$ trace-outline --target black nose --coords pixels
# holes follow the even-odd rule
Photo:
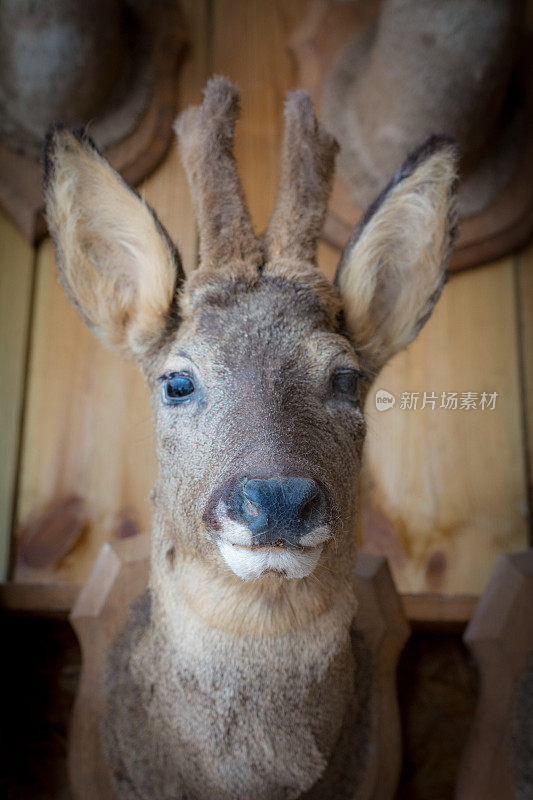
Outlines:
[[[237,487],[232,500],[233,513],[239,522],[243,523],[252,531],[253,544],[270,545],[280,543],[286,545],[297,545],[302,536],[324,522],[326,502],[323,493],[313,479],[295,477],[283,478],[253,479],[245,480]]]

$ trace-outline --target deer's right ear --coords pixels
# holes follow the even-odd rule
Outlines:
[[[58,128],[48,134],[45,155],[45,189],[48,226],[55,245],[60,281],[67,294],[85,321],[106,345],[119,349],[125,354],[141,357],[157,344],[177,315],[177,290],[184,277],[178,252],[153,211],[121,178],[98,152],[91,140],[85,135]]]
[[[369,373],[375,375],[392,355],[404,348],[413,340],[430,315],[444,285],[455,228],[456,149],[446,137],[433,137],[411,155],[367,212],[355,230],[341,257],[335,280],[343,298],[346,329],[366,364]]]

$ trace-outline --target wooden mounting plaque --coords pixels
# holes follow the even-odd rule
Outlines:
[[[533,138],[530,134],[533,122],[533,68],[530,39],[524,45],[518,76],[524,107],[525,144],[518,164],[511,179],[498,197],[480,213],[460,220],[458,237],[454,247],[449,269],[455,271],[487,263],[523,246],[533,234]],[[363,32],[376,16],[380,3],[347,3],[336,0],[312,0],[307,15],[291,37],[289,44],[297,62],[300,85],[309,90],[316,106],[320,109],[325,75],[331,67],[336,56],[357,35]],[[352,203],[347,185],[337,174],[334,185],[322,237],[336,248],[343,249],[364,209]]]
[[[131,605],[145,589],[148,581],[150,557],[150,535],[143,534],[135,537],[104,545],[70,615],[70,620],[79,640],[82,654],[82,669],[72,716],[69,743],[69,775],[73,795],[76,800],[110,800],[116,797],[112,789],[108,765],[101,750],[99,727],[105,708],[105,699],[102,692],[102,681],[109,649],[127,622]]]
[[[512,723],[515,710],[517,683],[520,676],[532,667],[533,649],[533,549],[523,553],[501,555],[464,636],[465,641],[476,660],[480,674],[480,695],[471,731],[462,759],[457,783],[456,800],[512,800],[516,797],[511,773],[512,753]]]
[[[172,125],[177,112],[177,78],[180,61],[184,53],[186,41],[185,27],[178,5],[158,2],[158,9],[153,9],[152,14],[157,20],[157,25],[147,25],[146,38],[153,39],[151,56],[146,68],[146,77],[133,86],[132,93],[145,91],[144,83],[149,82],[150,92],[148,104],[128,134],[103,150],[106,157],[128,184],[136,186],[153,171],[165,156],[173,136]],[[0,206],[31,243],[36,244],[46,233],[42,184],[43,170],[42,163],[38,160],[15,150],[0,141]],[[117,117],[117,109],[111,109],[109,117]],[[100,120],[110,125],[105,113]],[[126,97],[122,99],[129,102],[131,98]]]
[[[69,773],[74,800],[98,800],[116,798],[111,786],[109,767],[101,750],[99,724],[105,710],[105,700],[102,690],[103,673],[110,648],[126,623],[132,602],[145,590],[149,574],[150,538],[147,534],[104,545],[70,616],[81,646],[83,665],[72,718],[69,747]],[[354,800],[392,800],[398,783],[401,763],[401,737],[396,685],[396,669],[400,654],[409,636],[409,628],[386,562],[382,557],[361,553],[356,567],[355,584],[359,605],[356,627],[372,654],[374,665],[372,692],[372,729],[367,772]]]

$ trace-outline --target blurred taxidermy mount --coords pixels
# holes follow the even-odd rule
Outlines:
[[[62,285],[87,324],[104,343],[135,359],[149,383],[154,409],[159,475],[153,494],[153,526],[149,577],[138,554],[121,566],[117,551],[107,546],[72,615],[82,639],[84,665],[73,730],[71,776],[76,798],[110,797],[110,785],[118,798],[221,800],[291,798],[393,798],[400,765],[399,732],[395,690],[395,664],[408,630],[383,562],[356,556],[357,481],[366,429],[363,407],[369,386],[389,358],[411,342],[430,315],[443,287],[455,226],[456,151],[447,138],[433,137],[411,155],[369,210],[341,256],[334,286],[318,270],[316,250],[333,176],[336,142],[317,121],[309,95],[298,90],[287,98],[279,193],[266,233],[255,235],[232,153],[238,106],[238,90],[224,78],[211,79],[202,105],[185,110],[175,124],[200,231],[200,266],[185,279],[178,251],[150,207],[120,179],[86,136],[59,129],[49,136],[46,161],[47,216]]]
[[[89,125],[93,137],[113,165],[129,183],[137,184],[157,166],[170,144],[177,103],[177,63],[185,43],[184,22],[177,3],[166,0],[93,0],[88,4],[73,0],[2,0],[0,7],[0,204],[30,241],[38,240],[46,231],[42,209],[41,161],[44,138],[49,126],[59,121],[73,127]]]
[[[299,67],[300,83],[311,91],[314,101],[321,105],[324,122],[340,144],[339,170],[325,227],[325,237],[335,245],[343,247],[357,218],[387,181],[391,171],[421,139],[436,130],[454,137],[460,153],[458,203],[460,219],[459,234],[451,261],[451,270],[484,263],[522,245],[533,232],[533,140],[530,134],[533,108],[531,45],[526,41],[522,26],[523,0],[352,0],[315,0],[291,41]]]

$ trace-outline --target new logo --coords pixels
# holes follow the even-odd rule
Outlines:
[[[377,411],[386,411],[392,409],[396,403],[396,399],[394,395],[384,389],[380,389],[376,391],[375,399],[375,403]]]

